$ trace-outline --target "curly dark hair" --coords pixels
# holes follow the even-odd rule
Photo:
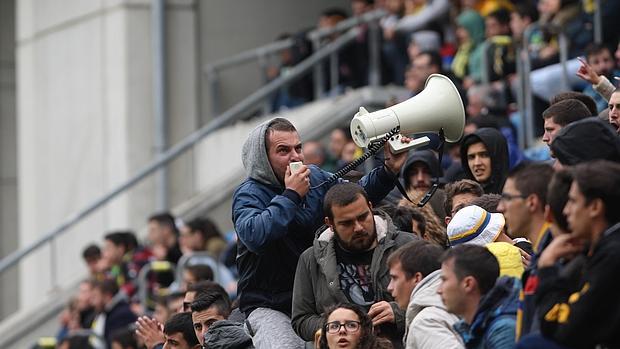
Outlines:
[[[360,331],[361,331],[359,343],[356,349],[370,349],[375,347],[377,339],[373,331],[373,325],[371,319],[362,308],[354,304],[341,303],[327,308],[326,309],[323,316],[322,327],[322,334],[319,341],[320,349],[329,349],[327,342],[327,333],[326,328],[329,316],[337,309],[347,309],[353,311],[358,316],[360,323]]]

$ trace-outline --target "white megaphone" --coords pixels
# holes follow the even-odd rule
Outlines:
[[[353,140],[359,147],[366,148],[370,144],[381,139],[394,128],[399,127],[400,134],[391,138],[388,142],[393,152],[398,153],[417,147],[424,146],[430,142],[429,137],[421,137],[409,143],[402,143],[400,139],[401,135],[410,135],[415,133],[428,132],[439,133],[441,129],[447,142],[457,142],[462,136],[465,123],[465,114],[462,100],[457,89],[451,80],[444,75],[431,74],[426,81],[424,90],[415,96],[394,106],[370,113],[362,106],[351,122],[350,129]]]

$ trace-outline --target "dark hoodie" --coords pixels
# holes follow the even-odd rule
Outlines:
[[[567,166],[571,166],[580,163],[600,159],[611,160],[609,161],[620,162],[620,140],[612,128],[606,123],[595,117],[591,117],[571,123],[560,130],[551,144],[551,150],[561,164]]]
[[[265,142],[265,133],[272,119],[256,127],[250,134],[243,147],[242,159],[248,178],[235,190],[233,197],[232,218],[238,238],[237,264],[239,273],[238,291],[240,300],[240,309],[248,316],[250,312],[259,307],[274,309],[290,315],[291,311],[293,284],[297,262],[302,252],[312,245],[315,230],[323,224],[324,214],[322,209],[324,196],[331,185],[324,185],[310,191],[302,198],[295,192],[285,188],[277,179],[269,162]],[[376,168],[360,180],[359,184],[365,189],[372,203],[377,204],[394,187],[393,176],[382,167]],[[310,186],[317,186],[327,180],[331,174],[311,165],[310,170]]]
[[[220,320],[212,324],[204,336],[204,347],[212,349],[254,349],[252,338],[245,332],[243,324],[242,324],[227,320]]]
[[[507,143],[505,138],[499,130],[492,128],[481,128],[474,132],[464,137],[460,149],[461,161],[463,165],[463,170],[467,179],[476,180],[468,165],[467,154],[468,148],[473,144],[481,142],[485,145],[491,159],[491,165],[492,169],[490,178],[485,182],[481,184],[486,194],[501,194],[509,169],[509,160]]]

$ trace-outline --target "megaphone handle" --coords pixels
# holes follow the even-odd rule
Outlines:
[[[408,143],[401,142],[402,135],[398,134],[388,140],[388,144],[390,145],[390,148],[394,154],[402,153],[402,152],[428,145],[430,142],[430,138],[426,136],[414,139]]]

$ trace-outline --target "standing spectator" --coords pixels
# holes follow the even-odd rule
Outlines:
[[[94,244],[90,244],[83,250],[82,255],[83,259],[87,266],[89,273],[90,277],[97,279],[101,277],[100,265],[101,257],[101,251],[99,247]]]
[[[471,179],[476,181],[481,184],[484,189],[485,193],[493,193],[497,194],[501,193],[508,170],[509,166],[508,149],[505,137],[498,130],[491,128],[481,128],[475,132],[464,137],[461,146],[461,155],[462,163],[469,165],[464,168],[467,179]]]
[[[542,139],[542,141],[550,147],[555,137],[562,128],[572,122],[593,116],[584,103],[576,99],[566,99],[552,105],[543,112],[542,116],[544,120],[544,133]]]
[[[531,241],[535,252],[541,252],[551,240],[551,234],[549,230],[549,226],[545,221],[544,213],[546,202],[548,184],[551,180],[553,171],[550,165],[542,163],[531,163],[533,164],[522,165],[516,168],[509,173],[502,192],[498,210],[505,215],[509,235],[513,238],[525,238]]]
[[[200,296],[191,303],[192,321],[196,337],[202,346],[204,343],[204,336],[211,325],[217,321],[227,319],[231,312],[230,305],[230,301],[227,297],[227,295],[216,291],[212,291]]]
[[[616,131],[620,136],[620,89],[616,89],[612,94],[609,101],[609,115],[608,117],[609,123]]]
[[[330,174],[314,166],[303,166],[295,173],[290,173],[289,162],[304,161],[300,138],[294,126],[286,119],[276,118],[257,126],[250,134],[243,147],[242,160],[249,178],[238,187],[233,196],[233,221],[239,238],[237,258],[239,273],[240,310],[245,313],[254,333],[253,339],[256,346],[265,347],[302,346],[303,342],[291,328],[290,315],[296,264],[300,254],[312,244],[314,233],[323,222],[323,196],[331,185],[319,185],[329,178]],[[373,170],[360,181],[366,189],[372,202],[377,203],[393,188],[395,178],[406,158],[406,153],[396,155],[389,153],[389,147],[384,147],[388,153],[386,164]]]
[[[620,286],[620,279],[616,276],[620,265],[620,257],[617,252],[620,247],[620,212],[618,205],[620,198],[620,164],[605,161],[596,161],[577,165],[572,172],[573,180],[569,192],[569,198],[564,210],[572,234],[558,235],[542,254],[538,261],[540,281],[536,297],[537,303],[541,310],[541,331],[543,335],[561,345],[578,348],[620,347],[619,326],[620,303],[615,292]],[[583,267],[571,268],[570,263],[584,258]],[[572,260],[563,268],[558,262],[562,260]],[[588,248],[586,255],[580,254],[586,243]],[[577,283],[569,281],[578,279]]]
[[[404,342],[407,349],[428,348],[464,348],[460,335],[453,329],[453,325],[458,321],[458,317],[446,311],[437,290],[441,281],[440,258],[443,252],[442,248],[425,241],[414,241],[403,246],[392,253],[387,261],[390,271],[390,282],[388,289],[401,309],[406,309],[405,331]]]
[[[446,216],[445,221],[446,226],[449,224],[452,217],[458,211],[457,207],[461,208],[464,207],[475,198],[482,196],[484,192],[482,187],[479,183],[472,180],[464,179],[459,181],[450,183],[445,187],[446,198],[444,202],[444,208]]]
[[[359,185],[351,183],[343,183],[332,187],[325,196],[324,206],[326,229],[319,232],[313,246],[305,251],[300,257],[295,276],[292,323],[296,333],[306,341],[313,340],[315,332],[321,328],[321,314],[326,307],[343,302],[355,304],[367,310],[368,314],[384,336],[388,336],[392,340],[398,342],[404,331],[404,313],[393,300],[386,288],[389,283],[386,261],[390,252],[413,239],[413,235],[397,231],[390,221],[379,215],[373,215],[372,206],[367,195]]]
[[[448,250],[442,258],[441,274],[442,282],[439,287],[438,291],[447,310],[462,318],[454,327],[460,333],[467,348],[513,348],[515,340],[515,321],[517,306],[519,283],[516,279],[508,277],[498,279],[499,267],[497,260],[493,254],[484,247],[470,244],[463,244]]]

